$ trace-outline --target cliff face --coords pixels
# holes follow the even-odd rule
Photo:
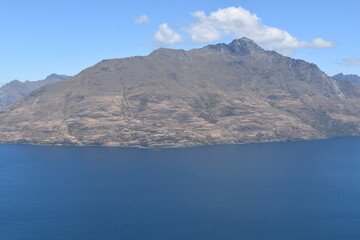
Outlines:
[[[275,52],[263,50],[249,39],[243,38],[228,44],[209,45],[203,48],[186,51],[182,50],[158,49],[148,56],[105,60],[81,72],[73,78],[46,86],[34,91],[24,99],[3,110],[0,114],[0,141],[5,142],[19,142],[24,143],[159,147],[171,147],[215,144],[279,141],[323,138],[333,136],[360,135],[360,116],[359,107],[360,91],[357,86],[347,83],[339,82],[323,73],[316,65],[282,56]]]
[[[17,80],[11,81],[10,83],[3,85],[5,86],[0,87],[0,109],[4,108],[8,106],[22,98],[30,94],[30,92],[47,84],[55,82],[64,80],[70,77],[63,75],[51,74],[53,75],[48,76],[46,79],[37,81],[31,81],[21,82]]]

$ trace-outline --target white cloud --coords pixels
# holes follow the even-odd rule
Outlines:
[[[308,43],[307,47],[320,48],[331,48],[336,46],[337,45],[336,43],[324,40],[321,38],[317,38],[313,39],[311,43]]]
[[[177,33],[169,27],[167,23],[164,23],[160,25],[157,31],[154,35],[154,39],[157,44],[171,45],[179,42],[182,41],[182,37]]]
[[[137,24],[148,23],[150,22],[150,18],[146,15],[143,15],[138,18],[134,20],[134,23]]]
[[[343,66],[350,66],[348,67],[355,66],[360,66],[360,59],[358,58],[345,58],[347,59],[343,59],[343,61],[339,63],[337,63]]]
[[[192,42],[201,43],[211,43],[222,39],[225,37],[230,37],[237,38],[246,37],[251,39],[266,49],[278,51],[285,54],[290,54],[295,48],[329,48],[337,45],[333,42],[327,41],[321,38],[316,38],[309,42],[305,41],[300,41],[291,35],[286,31],[281,29],[269,26],[263,24],[258,16],[241,7],[231,7],[227,8],[219,9],[207,15],[202,11],[198,11],[191,14],[195,19],[195,21],[183,29],[189,36]]]
[[[194,23],[190,24],[186,30],[190,36],[192,41],[200,43],[208,43],[219,40],[224,37],[228,36],[237,38],[248,37],[267,49],[283,52],[288,52],[296,48],[310,47],[311,48],[327,48],[336,46],[336,44],[325,40],[321,38],[314,38],[311,42],[301,41],[290,35],[287,31],[269,26],[263,24],[258,16],[249,12],[249,11],[240,7],[228,7],[230,8],[219,9],[207,16],[202,10],[191,14],[197,19]]]

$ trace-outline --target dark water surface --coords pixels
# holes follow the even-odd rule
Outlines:
[[[214,146],[179,149],[150,150],[146,149],[126,149],[95,147],[45,147],[21,145],[0,145],[0,240],[111,240],[115,239],[128,240],[211,240],[215,239],[224,240],[241,239],[248,240],[337,239],[341,240],[360,239],[360,138],[340,138],[332,140],[285,143]]]

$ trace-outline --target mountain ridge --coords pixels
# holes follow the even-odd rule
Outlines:
[[[203,48],[188,50],[157,49],[147,56],[140,56],[118,59],[110,59],[104,60],[84,70],[70,79],[48,85],[34,91],[28,96],[0,112],[0,141],[5,142],[72,145],[97,145],[131,147],[177,147],[215,144],[287,141],[325,138],[335,136],[359,135],[360,123],[359,101],[360,97],[359,87],[329,77],[314,64],[283,56],[275,52],[262,49],[251,40],[243,38],[235,40],[229,44],[208,45]]]
[[[341,73],[337,74],[333,76],[332,77],[338,80],[351,82],[352,83],[360,83],[360,76],[359,76],[355,74],[346,74]]]
[[[8,106],[26,96],[32,92],[32,91],[45,85],[51,83],[58,81],[61,81],[66,79],[70,76],[56,74],[52,74],[48,76],[43,80],[33,81],[28,81],[22,82],[18,80],[14,80],[0,87],[0,109],[4,108]]]

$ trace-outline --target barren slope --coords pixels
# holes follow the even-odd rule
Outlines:
[[[105,60],[87,69],[70,79],[45,86],[31,93],[28,97],[5,109],[0,114],[0,141],[5,142],[16,142],[42,144],[62,144],[157,147],[172,146],[170,147],[215,144],[278,141],[325,138],[331,136],[356,135],[360,134],[359,89],[349,83],[339,83],[325,74],[313,64],[285,57],[277,53],[263,50],[250,40],[243,38],[228,44],[212,45],[189,51],[165,49],[158,49],[148,56]]]

